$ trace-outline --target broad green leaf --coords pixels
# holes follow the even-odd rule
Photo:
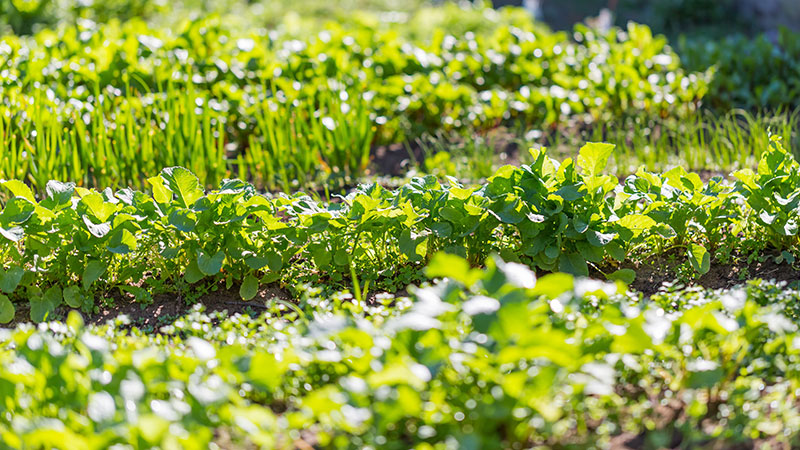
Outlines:
[[[30,300],[30,317],[33,322],[37,323],[45,321],[52,311],[49,308],[49,304],[41,297],[32,297]]]
[[[81,308],[83,301],[83,297],[79,287],[74,285],[66,287],[63,291],[63,296],[65,303],[69,306],[73,308]]]
[[[332,260],[332,254],[326,246],[322,244],[315,245],[310,245],[309,250],[312,256],[317,267],[323,269],[327,269],[330,264]]]
[[[110,202],[106,202],[101,194],[93,192],[81,198],[79,205],[86,209],[79,209],[79,213],[87,212],[94,216],[95,219],[100,222],[107,222],[111,216],[116,210],[116,205]]]
[[[173,259],[178,255],[179,251],[179,249],[174,247],[165,247],[159,252],[161,256],[165,258],[166,259]]]
[[[624,261],[627,257],[627,253],[624,247],[619,242],[615,241],[611,241],[603,248],[611,257],[620,262]]]
[[[198,251],[197,264],[198,269],[205,275],[214,275],[220,272],[226,254],[220,250],[213,255],[209,255],[202,251]]]
[[[239,291],[241,298],[246,301],[250,300],[254,298],[258,291],[259,284],[258,279],[251,274],[246,276],[241,285]]]
[[[52,286],[45,291],[43,298],[50,304],[52,309],[54,309],[61,305],[63,298],[63,294],[62,289],[58,286]]]
[[[715,367],[710,370],[698,370],[690,372],[688,378],[688,384],[691,389],[708,389],[716,386],[725,374],[723,370],[718,367]]]
[[[592,245],[598,247],[603,247],[612,242],[617,235],[616,233],[601,233],[597,231],[591,230],[586,234],[588,242]]]
[[[247,256],[244,260],[248,267],[254,270],[259,270],[267,266],[269,260],[265,257],[251,256]]]
[[[36,204],[35,196],[30,188],[24,183],[18,180],[9,180],[2,182],[3,187],[9,190],[13,195],[17,197],[21,197],[29,201],[34,204]]]
[[[105,222],[98,224],[93,223],[91,219],[88,216],[84,215],[82,219],[87,228],[92,235],[98,238],[102,238],[110,232],[111,228],[110,222]]]
[[[196,227],[196,215],[194,212],[187,210],[173,210],[168,217],[168,222],[183,232],[191,232]]]
[[[169,189],[165,186],[164,179],[160,176],[148,178],[148,182],[151,184],[153,193],[153,198],[157,203],[162,204],[168,204],[172,202],[173,196]]]
[[[31,319],[35,322],[42,322],[50,318],[57,307],[61,304],[62,298],[62,292],[60,288],[56,286],[53,286],[46,291],[42,296],[31,297],[30,302],[31,307],[30,312]]]
[[[636,277],[636,273],[631,269],[620,269],[608,275],[607,278],[610,280],[616,280],[621,281],[628,285],[632,283]]]
[[[184,278],[188,283],[193,284],[203,279],[205,275],[201,272],[199,268],[196,260],[192,260],[189,265],[188,265],[184,274]]]
[[[472,269],[466,259],[459,256],[446,253],[438,253],[432,258],[425,271],[426,275],[431,278],[446,277],[462,283],[465,287],[470,287],[480,278],[481,274],[480,270]]]
[[[24,229],[19,226],[15,226],[10,228],[6,228],[0,227],[0,233],[4,238],[9,240],[13,242],[18,242],[22,240],[25,236]]]
[[[349,265],[350,261],[350,256],[348,252],[344,249],[339,249],[334,252],[333,261],[335,265],[341,266],[345,266]]]
[[[100,261],[96,260],[90,260],[87,264],[84,270],[82,278],[82,283],[84,288],[87,289],[105,273],[106,268],[105,264]]]
[[[689,244],[688,251],[689,260],[693,269],[701,274],[707,273],[710,269],[710,255],[702,245],[694,244]]]
[[[281,270],[283,266],[283,259],[280,253],[275,251],[268,253],[266,257],[268,262],[267,263],[270,270],[274,272],[277,272]]]
[[[575,275],[588,276],[588,266],[586,261],[580,253],[562,253],[559,257],[559,270],[563,272]]]
[[[182,167],[172,167],[162,170],[162,176],[168,189],[176,194],[179,204],[185,208],[189,208],[204,195],[203,190],[198,178],[188,170]]]
[[[588,175],[593,176],[599,175],[605,168],[615,146],[613,144],[601,143],[588,143],[580,149],[577,164],[582,171]]]
[[[631,237],[637,237],[643,232],[649,230],[657,224],[656,221],[648,216],[639,214],[631,214],[623,217],[616,222],[617,225],[631,232],[633,236]]]
[[[574,286],[574,278],[572,275],[564,273],[553,273],[542,276],[538,279],[532,291],[532,295],[537,296],[543,296],[547,298],[556,298],[565,292],[571,291]]]
[[[109,239],[107,247],[110,252],[117,254],[126,254],[136,249],[137,245],[137,241],[134,235],[126,228],[116,228]]]
[[[400,251],[411,261],[420,261],[424,257],[425,251],[424,245],[422,245],[425,241],[425,237],[413,236],[410,229],[404,229],[401,233],[398,240]]]
[[[51,208],[55,206],[69,205],[73,194],[75,190],[75,183],[64,183],[59,181],[51,180],[46,185],[46,191],[47,197],[52,204]]]
[[[449,237],[453,231],[453,227],[450,223],[446,222],[435,222],[431,227],[436,236],[444,238]]]
[[[0,294],[0,323],[5,324],[9,322],[14,318],[15,314],[15,309],[12,303],[6,295]]]
[[[73,310],[69,312],[67,317],[66,324],[72,331],[76,333],[84,327],[85,323],[82,316],[79,312]]]
[[[258,256],[250,252],[245,252],[244,262],[253,270],[259,270],[269,266],[270,271],[278,271],[282,269],[283,261],[281,254],[274,250],[270,249],[264,249],[266,253],[262,256]]]
[[[9,270],[4,272],[0,272],[0,290],[8,294],[13,293],[19,284],[25,272],[24,269],[18,266],[12,266]]]
[[[0,215],[0,223],[7,229],[12,228],[13,225],[22,224],[29,220],[36,210],[35,205],[25,198],[19,197],[14,197],[7,202]]]

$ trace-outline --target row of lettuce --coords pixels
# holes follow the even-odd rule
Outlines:
[[[149,180],[153,195],[128,189],[96,191],[57,181],[48,182],[45,196],[39,202],[29,187],[17,179],[1,183],[9,196],[0,216],[0,248],[3,264],[0,279],[0,322],[13,319],[16,302],[30,302],[30,318],[40,322],[62,304],[91,311],[96,297],[118,291],[148,302],[153,293],[192,291],[192,285],[204,286],[224,281],[228,288],[237,286],[243,299],[252,299],[264,284],[284,280],[289,283],[309,274],[327,282],[364,287],[403,288],[432,256],[440,251],[463,256],[474,266],[480,266],[492,252],[542,271],[559,271],[582,275],[601,272],[609,278],[631,281],[635,275],[630,264],[670,253],[698,275],[708,272],[712,263],[732,263],[771,254],[791,263],[797,250],[800,166],[775,138],[755,172],[747,169],[734,173],[735,184],[716,177],[704,184],[698,175],[679,168],[660,174],[640,170],[623,181],[602,172],[613,150],[613,145],[592,143],[581,148],[576,160],[555,161],[540,150],[532,150],[533,164],[501,167],[483,186],[464,186],[451,177],[444,183],[431,176],[419,177],[392,191],[375,184],[365,185],[326,204],[303,194],[271,196],[257,193],[253,186],[239,180],[226,180],[217,190],[205,192],[196,176],[182,167],[169,168]]]
[[[435,286],[422,288],[371,315],[348,315],[327,300],[310,296],[293,312],[276,308],[260,317],[211,315],[195,311],[153,334],[141,333],[122,318],[101,327],[87,326],[75,311],[65,321],[0,330],[0,437],[6,448],[100,449],[120,444],[151,448],[361,448],[618,448],[625,445],[661,448],[676,446],[796,446],[800,429],[797,393],[800,381],[800,335],[796,324],[781,308],[797,302],[800,292],[779,285],[755,284],[734,291],[693,294],[694,305],[675,311],[627,294],[619,285],[553,274],[538,279],[526,266],[491,258],[485,270],[468,270],[468,262],[454,255],[434,257],[427,272],[432,277],[449,277]]]

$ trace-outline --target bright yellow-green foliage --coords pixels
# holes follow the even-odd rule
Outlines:
[[[622,433],[665,447],[677,435],[688,448],[713,442],[723,447],[748,446],[760,440],[790,444],[798,437],[797,391],[799,380],[798,328],[780,309],[797,304],[800,293],[777,285],[752,285],[745,290],[685,295],[693,304],[680,312],[665,311],[656,305],[635,305],[637,298],[621,294],[620,286],[558,274],[537,278],[524,266],[490,259],[487,270],[461,271],[466,262],[454,256],[433,259],[429,273],[451,278],[433,287],[422,288],[390,307],[371,307],[370,315],[342,313],[342,304],[352,302],[306,295],[294,312],[277,305],[260,318],[193,313],[151,335],[126,328],[124,318],[104,327],[85,327],[76,312],[66,322],[37,327],[26,325],[0,333],[0,437],[4,448],[101,449],[119,443],[143,447],[207,449],[210,443],[235,448],[446,448],[606,447]],[[667,301],[683,300],[684,293],[675,293]]]
[[[31,302],[30,317],[37,322],[47,318],[61,304],[91,312],[96,295],[117,288],[147,302],[157,292],[180,292],[192,284],[224,281],[228,287],[239,286],[242,298],[251,299],[260,284],[298,276],[298,272],[313,273],[335,284],[349,277],[353,283],[386,282],[400,289],[438,251],[461,255],[473,265],[481,265],[492,252],[542,271],[558,271],[587,276],[593,268],[610,278],[632,282],[634,271],[619,266],[676,249],[694,273],[708,273],[713,260],[757,256],[764,250],[783,252],[782,259],[792,260],[798,245],[798,214],[800,167],[777,140],[763,158],[758,173],[738,172],[735,186],[717,177],[704,184],[698,175],[679,168],[658,175],[641,169],[621,184],[615,176],[602,173],[613,148],[605,144],[590,143],[580,149],[576,163],[569,159],[559,163],[540,151],[533,151],[533,164],[502,167],[480,187],[463,186],[454,179],[443,185],[433,176],[419,177],[392,191],[376,185],[363,185],[335,204],[319,203],[302,194],[272,198],[257,194],[253,186],[239,180],[227,180],[216,190],[206,193],[196,176],[183,167],[168,168],[149,180],[153,195],[127,189],[95,191],[56,181],[47,183],[47,195],[38,202],[30,188],[15,179],[1,184],[11,194],[0,216],[1,316],[9,320],[18,301]]]
[[[302,185],[326,175],[348,180],[364,175],[370,146],[407,141],[426,133],[491,129],[501,124],[543,128],[582,122],[644,123],[648,118],[680,118],[695,111],[706,91],[706,74],[685,72],[663,37],[654,37],[646,26],[634,24],[603,34],[578,26],[572,34],[550,31],[519,11],[465,10],[462,22],[457,7],[450,5],[451,16],[420,13],[397,24],[373,22],[383,16],[342,24],[329,23],[310,32],[303,26],[298,29],[289,18],[274,30],[238,28],[219,16],[204,17],[167,29],[150,27],[139,21],[99,25],[88,21],[43,31],[29,38],[5,37],[0,40],[0,85],[4,94],[0,103],[0,143],[6,156],[0,164],[0,177],[24,179],[41,190],[49,179],[68,179],[85,186],[143,186],[142,176],[176,164],[192,169],[206,185],[215,185],[228,175],[249,179],[266,188],[288,187],[296,180]],[[404,33],[405,26],[430,20],[426,33]]]

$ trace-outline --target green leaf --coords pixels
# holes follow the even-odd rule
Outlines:
[[[246,276],[241,285],[239,291],[240,295],[243,300],[248,301],[255,297],[258,291],[259,284],[257,278],[251,274]]]
[[[90,213],[98,221],[102,223],[108,221],[111,216],[116,210],[116,205],[105,201],[102,195],[98,193],[93,193],[86,195],[80,200],[79,205],[82,209],[78,209],[80,213]]]
[[[168,260],[173,259],[178,256],[179,250],[180,249],[173,247],[165,247],[159,252],[161,256]]]
[[[32,297],[30,300],[30,317],[32,321],[36,323],[43,322],[49,315],[52,311],[48,308],[48,304],[43,298],[39,297]]]
[[[106,267],[103,263],[97,260],[93,260],[88,262],[84,270],[82,278],[82,283],[84,288],[87,289],[105,273]]]
[[[31,202],[32,203],[36,204],[35,196],[30,188],[24,183],[18,180],[10,180],[2,182],[3,187],[7,189],[16,197],[21,197]]]
[[[137,241],[134,235],[126,228],[116,228],[109,239],[107,247],[110,252],[117,254],[126,254],[136,249],[137,245]]]
[[[619,242],[615,241],[611,241],[605,246],[605,250],[611,257],[620,262],[624,261],[627,257],[627,253],[625,249]]]
[[[52,286],[44,293],[43,298],[46,301],[51,305],[51,309],[55,309],[57,307],[61,305],[63,298],[63,293],[61,288],[57,286]]]
[[[15,226],[7,229],[0,226],[0,235],[9,240],[13,242],[20,242],[24,238],[25,234],[23,228],[19,226]]]
[[[580,149],[577,161],[578,167],[584,171],[587,175],[596,176],[601,173],[606,166],[615,146],[613,144],[601,143],[588,143]]]
[[[249,267],[254,270],[259,270],[268,265],[268,259],[265,257],[251,256],[247,256],[244,260]]]
[[[332,254],[324,244],[318,244],[314,245],[309,245],[309,250],[317,267],[323,269],[327,269],[330,264],[332,260]]]
[[[481,271],[477,269],[472,269],[466,259],[459,256],[446,253],[438,253],[432,259],[425,270],[426,275],[431,278],[446,277],[459,282],[467,287],[471,287],[481,276]]]
[[[574,278],[572,275],[564,273],[551,273],[539,278],[532,292],[532,296],[544,296],[548,298],[556,298],[565,292],[571,291],[574,286]]]
[[[559,257],[559,270],[563,272],[575,275],[588,276],[588,266],[586,261],[580,253],[562,253]]]
[[[718,384],[725,374],[723,370],[719,368],[715,368],[710,370],[701,370],[690,372],[688,378],[688,384],[691,389],[707,389],[716,386]]]
[[[92,235],[98,238],[103,238],[111,229],[110,222],[105,222],[98,224],[93,223],[89,217],[83,214],[82,219],[87,228]]]
[[[205,275],[201,272],[199,268],[196,260],[192,260],[185,270],[184,278],[188,283],[193,284],[203,279]]]
[[[225,255],[225,253],[221,250],[210,256],[202,251],[198,251],[197,262],[197,266],[200,271],[201,272],[206,275],[214,275],[220,272]]]
[[[30,315],[31,319],[35,322],[41,322],[47,320],[61,303],[62,299],[62,292],[59,287],[53,286],[46,291],[42,296],[36,296],[31,298],[30,301],[31,306]]]
[[[163,170],[161,175],[165,182],[168,189],[176,194],[179,204],[185,208],[189,208],[204,195],[203,190],[198,178],[188,170],[182,167],[171,167]]]
[[[657,224],[656,221],[648,216],[639,214],[630,214],[623,217],[616,222],[617,225],[630,232],[630,236],[627,240],[631,238],[639,236],[643,232],[649,230]]]
[[[157,203],[164,204],[169,204],[172,200],[173,196],[169,189],[165,186],[163,177],[157,176],[159,177],[154,177],[148,178],[148,182],[152,185],[153,198]]]
[[[14,197],[7,202],[0,215],[0,222],[4,227],[9,228],[13,225],[21,224],[27,221],[34,214],[35,208],[34,204],[22,197]]]
[[[344,249],[339,249],[334,252],[333,261],[335,265],[342,266],[347,266],[350,262],[350,256],[348,252]]]
[[[693,269],[701,274],[707,273],[710,269],[710,255],[703,246],[696,244],[691,244],[688,249],[688,254],[691,265]]]
[[[14,318],[15,314],[15,309],[12,303],[7,296],[0,294],[0,323],[5,324],[10,322]]]
[[[4,272],[0,272],[0,290],[5,293],[9,294],[14,292],[22,279],[25,272],[24,269],[18,266],[12,266],[9,270]]]
[[[620,269],[608,275],[607,278],[610,280],[616,280],[621,281],[628,285],[632,283],[636,279],[636,274],[634,270],[630,269]]]
[[[73,308],[80,308],[83,302],[83,298],[79,287],[74,285],[66,287],[63,291],[63,296],[65,303],[69,306]]]
[[[425,238],[418,236],[412,236],[411,230],[407,229],[404,229],[399,236],[398,243],[400,251],[411,261],[421,261],[425,253],[425,249],[422,244],[425,242]]]
[[[69,312],[67,317],[66,324],[72,331],[76,333],[84,327],[85,323],[81,314],[74,310]]]
[[[168,217],[168,222],[183,232],[191,232],[196,227],[196,214],[188,210],[173,210]]]
[[[448,237],[452,234],[453,230],[453,226],[447,222],[435,222],[431,227],[432,231],[439,237],[444,238]]]
[[[587,240],[592,246],[599,247],[603,247],[610,243],[618,235],[615,233],[601,233],[597,231],[591,230],[586,234]]]
[[[46,194],[49,201],[42,203],[47,203],[49,208],[54,209],[60,206],[70,205],[72,201],[70,201],[75,189],[75,183],[64,183],[59,181],[51,180],[46,185]]]
[[[280,253],[274,251],[269,253],[268,253],[266,257],[268,262],[268,266],[271,271],[277,272],[281,270],[283,266],[283,259]]]

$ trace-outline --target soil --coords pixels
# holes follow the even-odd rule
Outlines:
[[[273,283],[262,287],[253,299],[246,301],[240,297],[238,285],[228,289],[221,282],[216,288],[191,300],[177,294],[154,294],[152,302],[146,304],[136,300],[133,296],[120,294],[116,291],[105,300],[95,300],[100,305],[96,313],[88,314],[81,312],[86,323],[100,325],[121,315],[126,315],[130,320],[130,326],[135,326],[143,330],[157,330],[161,327],[190,312],[195,305],[200,304],[204,306],[206,312],[224,312],[229,315],[239,314],[257,316],[268,309],[267,305],[268,301],[277,300],[297,304],[298,300],[290,291],[277,283]],[[15,319],[1,327],[13,327],[18,324],[30,322],[30,305],[25,303],[15,304],[16,310]],[[367,305],[375,305],[386,300],[378,298],[387,294],[382,291],[369,291],[365,300]],[[71,309],[64,304],[56,309],[50,320],[64,320]],[[405,288],[390,294],[394,298],[408,297],[409,293]]]
[[[265,302],[272,299],[292,301],[290,292],[276,284],[271,284],[261,288],[254,299],[247,301],[242,300],[238,293],[238,286],[227,290],[222,284],[216,291],[212,291],[200,296],[196,301],[190,302],[178,294],[155,294],[151,303],[146,304],[136,300],[130,295],[113,294],[106,301],[102,301],[97,312],[88,315],[82,312],[86,323],[101,324],[122,315],[127,315],[131,321],[131,325],[144,329],[156,329],[189,312],[195,303],[203,304],[207,312],[226,311],[230,314],[258,314],[266,310]],[[19,323],[30,322],[30,305],[19,303],[17,307],[15,318],[12,322],[3,326],[12,327]],[[62,304],[53,314],[52,320],[63,320],[71,309]]]
[[[155,330],[190,311],[195,304],[202,304],[207,312],[226,312],[230,314],[241,314],[258,315],[267,309],[266,302],[275,299],[293,303],[298,303],[289,290],[274,283],[262,287],[254,298],[248,301],[242,300],[238,292],[238,285],[228,289],[222,284],[195,299],[190,300],[176,294],[156,294],[151,303],[145,304],[136,300],[132,296],[116,293],[102,303],[96,313],[83,316],[87,323],[102,324],[124,314],[130,319],[131,325],[143,329]],[[777,264],[771,256],[763,261],[745,265],[712,265],[709,272],[687,284],[712,289],[727,289],[753,279],[760,279],[791,282],[800,282],[800,271],[787,264]],[[675,283],[676,258],[670,258],[670,251],[665,254],[636,265],[630,264],[622,266],[636,271],[636,279],[629,287],[648,297]],[[29,322],[29,306],[24,303],[18,303],[15,320],[5,326],[12,327],[20,323]],[[55,320],[64,320],[70,309],[62,304],[51,318]],[[378,297],[386,293],[371,290],[365,302],[370,305],[378,304]],[[398,298],[408,296],[408,291],[404,289],[390,295]],[[596,278],[603,278],[601,272],[590,274]]]
[[[376,147],[371,150],[371,159],[372,165],[376,174],[387,176],[401,176],[408,172],[413,163],[411,156],[413,154],[416,161],[421,161],[423,158],[423,151],[419,145],[403,144],[398,143],[389,145]]]
[[[422,138],[406,142],[372,147],[370,155],[370,174],[380,177],[403,177],[416,164],[422,164],[426,155],[424,148],[426,142],[435,141],[449,149],[463,146],[467,139],[479,137],[485,140],[486,144],[493,147],[496,158],[495,163],[500,164],[521,165],[523,156],[527,151],[527,147],[523,147],[520,137],[520,132],[503,126],[499,126],[490,130],[482,132],[471,137],[465,137],[457,135],[427,139]],[[548,147],[548,154],[560,160],[576,156],[579,145],[567,144],[562,142],[550,135],[545,135],[534,143]],[[704,169],[699,169],[691,171],[697,173],[702,181],[706,183],[715,176],[727,177],[728,173],[724,171]],[[587,133],[579,127],[566,134],[578,136]],[[631,174],[624,171],[615,175],[621,180]],[[349,189],[355,186],[346,186],[345,190]]]
[[[800,270],[785,263],[777,264],[774,257],[768,257],[763,261],[757,261],[750,264],[733,265],[719,264],[712,264],[710,271],[688,284],[701,286],[710,289],[724,289],[733,287],[753,279],[759,279],[791,282],[800,280]],[[681,258],[670,258],[670,252],[637,265],[627,265],[626,268],[630,268],[637,272],[636,278],[630,287],[648,296],[655,294],[664,286],[671,283],[675,280],[675,260]]]

